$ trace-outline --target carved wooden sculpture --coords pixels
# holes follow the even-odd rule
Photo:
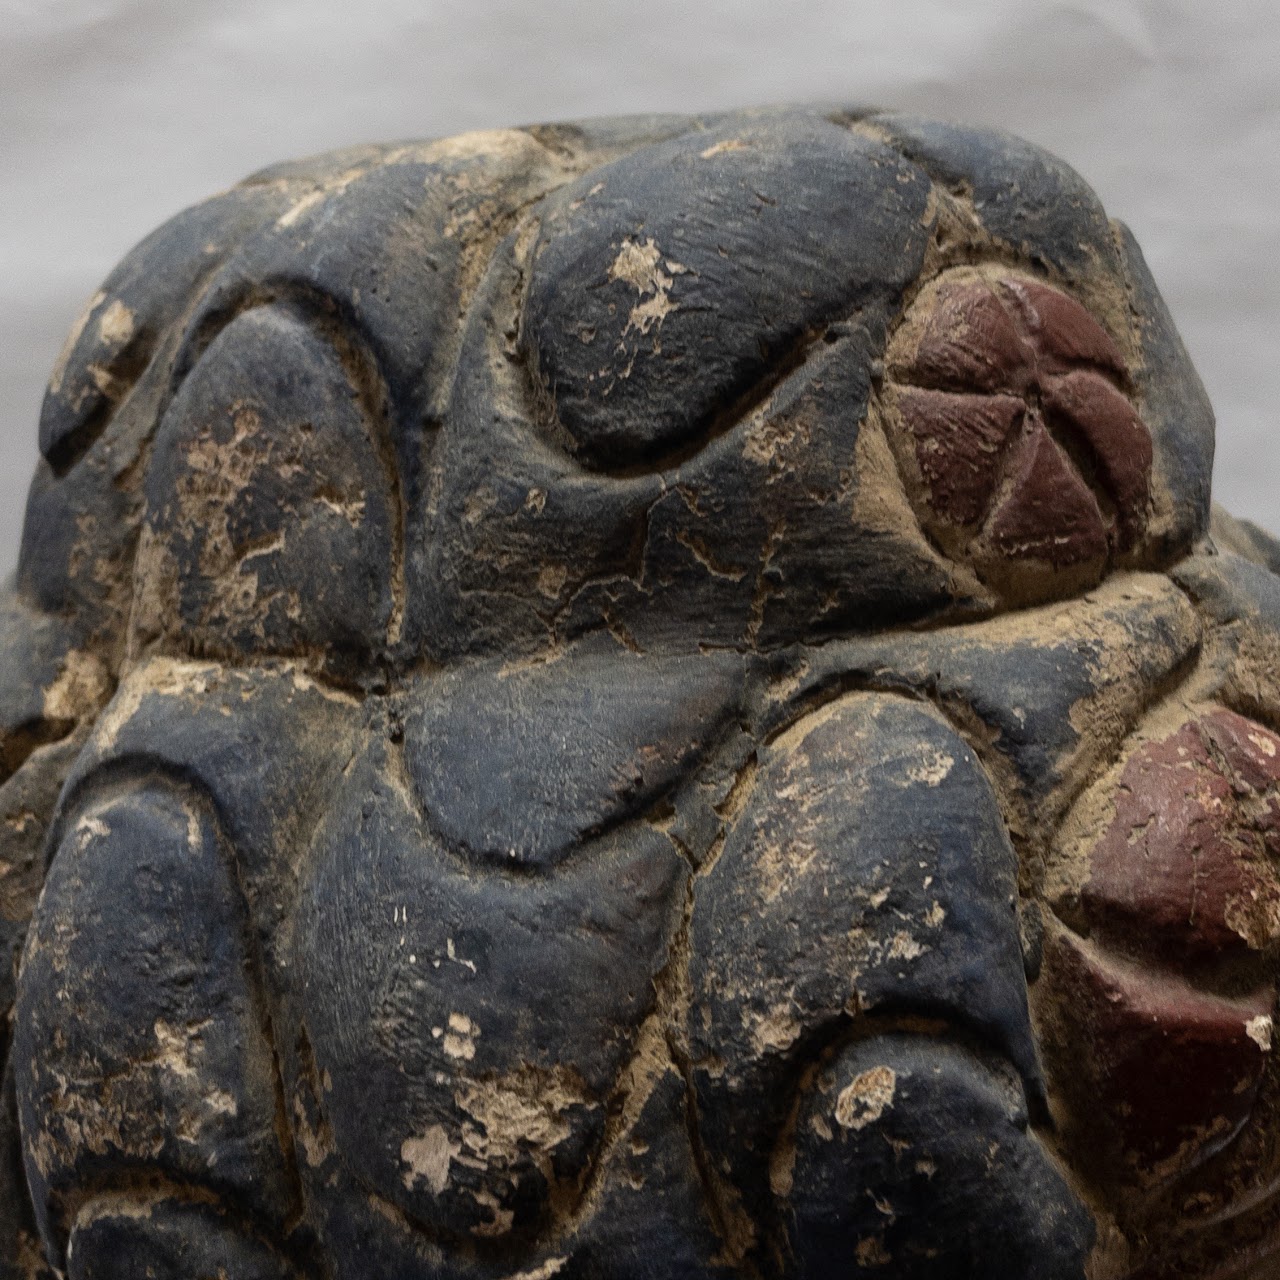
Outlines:
[[[1015,138],[890,116],[809,110],[561,125],[341,153],[270,170],[172,220],[130,254],[90,303],[49,383],[18,578],[3,597],[0,901],[5,1084],[0,1136],[0,1272],[15,1277],[283,1280],[695,1280],[699,1277],[1261,1277],[1280,1237],[1280,1073],[1273,1048],[1280,894],[1280,546],[1209,507],[1212,412],[1133,240],[1062,163]]]

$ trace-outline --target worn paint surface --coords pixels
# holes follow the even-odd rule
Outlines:
[[[375,1280],[819,1280],[839,1276],[1246,1280],[1280,1242],[1280,1078],[1274,1026],[1280,917],[1280,545],[1208,506],[1213,414],[1134,243],[1069,168],[1016,138],[889,115],[786,109],[543,126],[337,153],[269,169],[169,222],[132,252],[87,304],[49,381],[19,574],[0,600],[0,1278]]]

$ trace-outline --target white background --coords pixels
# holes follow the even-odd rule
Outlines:
[[[1109,210],[1134,228],[1219,414],[1216,496],[1236,511],[1280,531],[1280,443],[1272,433],[1280,372],[1280,22],[1273,0],[793,0],[64,0],[0,0],[0,574],[14,563],[44,379],[83,301],[128,248],[168,215],[274,160],[362,141],[434,136],[474,128],[605,113],[701,110],[772,101],[818,99],[870,103],[1009,128],[1057,152],[1091,180]]]

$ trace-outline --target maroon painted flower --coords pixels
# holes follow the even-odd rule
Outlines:
[[[968,560],[988,586],[1031,599],[1062,595],[1100,579],[1113,555],[1131,548],[1143,530],[1150,502],[1151,435],[1125,394],[1127,367],[1114,341],[1081,304],[1056,289],[1022,276],[951,279],[926,291],[896,335],[889,351],[887,400],[890,435],[909,490],[913,493],[926,531],[948,555]]]

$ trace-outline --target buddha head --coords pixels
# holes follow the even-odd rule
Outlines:
[[[1280,1247],[1280,1075],[1272,1048],[1280,902],[1280,545],[1210,505],[1213,413],[1132,236],[1062,162],[1010,136],[879,113],[812,108],[595,121],[339,152],[267,170],[173,219],[136,248],[90,300],[49,380],[19,568],[2,601],[1,1004],[0,1273],[27,1276],[375,1280],[685,1280],[698,1277],[1249,1277]]]

